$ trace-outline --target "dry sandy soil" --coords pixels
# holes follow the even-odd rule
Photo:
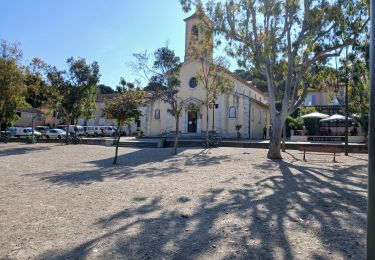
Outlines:
[[[210,150],[194,149],[182,150],[180,154],[173,156],[170,149],[150,149],[119,148],[119,166],[111,166],[114,147],[77,145],[63,146],[52,144],[29,145],[12,143],[0,146],[0,259],[214,259],[365,259],[367,185],[367,155],[340,156],[336,164],[332,163],[332,155],[307,155],[308,162],[301,161],[302,155],[295,150],[284,154],[284,161],[266,160],[266,149],[219,148]]]

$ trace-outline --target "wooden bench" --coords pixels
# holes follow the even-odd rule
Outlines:
[[[300,151],[302,151],[304,152],[303,156],[303,160],[306,161],[306,152],[326,153],[333,153],[334,157],[333,158],[333,162],[337,162],[336,159],[336,154],[342,153],[343,151],[343,149],[335,147],[324,147],[306,146],[301,146],[297,149]]]

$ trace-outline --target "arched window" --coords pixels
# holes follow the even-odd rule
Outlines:
[[[198,37],[199,33],[199,31],[197,25],[193,25],[192,28],[192,34],[196,37]]]
[[[156,108],[154,118],[156,119],[160,119],[160,111],[161,110],[157,109]]]
[[[231,106],[228,111],[228,117],[231,118],[236,118],[236,108],[233,106]]]

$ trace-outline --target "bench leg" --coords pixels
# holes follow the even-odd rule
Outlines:
[[[306,161],[306,157],[305,156],[306,151],[304,149],[303,160],[304,161]]]
[[[333,162],[336,163],[337,163],[336,159],[335,158],[335,152],[334,155]]]

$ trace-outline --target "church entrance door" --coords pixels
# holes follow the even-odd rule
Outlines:
[[[197,131],[197,112],[188,111],[188,133],[196,133]]]

